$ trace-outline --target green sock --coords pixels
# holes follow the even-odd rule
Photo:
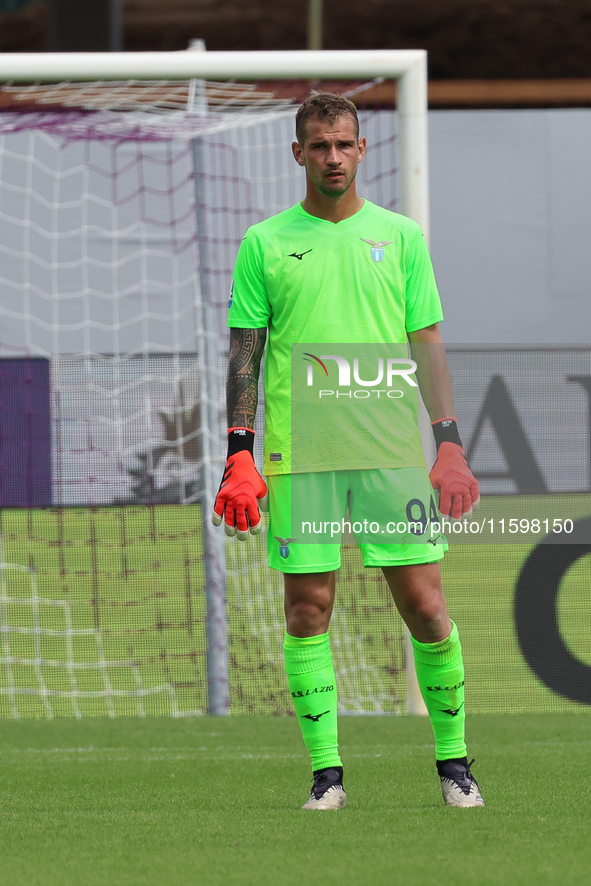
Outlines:
[[[417,678],[420,689],[427,708],[435,739],[437,760],[443,760],[466,757],[464,695],[464,671],[461,646],[456,625],[452,621],[452,631],[448,638],[436,643],[421,643],[412,638]]]
[[[310,638],[295,638],[286,633],[284,643],[284,658],[289,687],[305,744],[310,753],[313,772],[325,768],[342,766],[338,751],[337,694],[335,675],[330,648],[328,633]]]

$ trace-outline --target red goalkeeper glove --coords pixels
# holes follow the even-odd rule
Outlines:
[[[432,423],[433,430],[437,446],[437,457],[430,474],[430,479],[434,489],[440,492],[439,509],[443,515],[457,519],[471,514],[473,508],[479,507],[479,485],[468,464],[457,428],[456,418],[446,418]]]
[[[262,527],[258,501],[261,500],[261,508],[266,510],[267,492],[267,485],[255,467],[253,456],[254,431],[243,428],[231,428],[228,433],[228,454],[223,477],[215,500],[212,518],[214,525],[219,526],[225,519],[224,526],[226,534],[230,536],[237,535],[240,540],[246,540],[250,534],[258,534]]]

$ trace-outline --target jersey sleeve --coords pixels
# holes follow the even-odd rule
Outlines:
[[[407,243],[407,250],[406,272],[407,278],[406,301],[406,319],[405,323],[407,332],[412,332],[426,327],[443,320],[443,312],[431,260],[425,239],[419,226],[415,227]]]
[[[258,237],[249,229],[241,243],[236,260],[229,305],[228,320],[228,326],[238,328],[264,328],[268,327],[271,311],[265,283],[263,265],[263,247]]]

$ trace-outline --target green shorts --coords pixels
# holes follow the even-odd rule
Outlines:
[[[364,566],[377,567],[435,562],[441,560],[448,547],[439,527],[439,515],[432,486],[425,468],[400,468],[396,469],[370,469],[270,476],[266,478],[269,489],[268,559],[271,567],[287,573],[333,571],[341,566],[340,547],[344,539],[353,538],[361,550]]]

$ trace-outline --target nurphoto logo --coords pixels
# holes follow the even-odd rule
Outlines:
[[[319,375],[322,382],[326,379],[333,380],[335,373],[335,367],[330,365],[330,373],[325,361],[333,361],[336,365],[336,387],[342,390],[318,388],[318,399],[325,397],[354,397],[358,399],[367,399],[373,395],[380,399],[381,394],[392,399],[398,399],[404,396],[404,392],[393,387],[394,383],[400,383],[400,379],[411,387],[418,387],[413,375],[417,368],[416,362],[410,358],[390,357],[377,357],[372,361],[374,366],[369,378],[361,378],[360,357],[355,357],[351,360],[337,354],[323,354],[319,356],[309,353],[304,353],[303,358],[307,363],[307,387],[315,387],[315,378]],[[368,373],[367,358],[364,362],[365,368],[363,375]],[[357,390],[352,390],[352,377],[353,384],[359,386]],[[386,385],[380,389],[379,385]]]

